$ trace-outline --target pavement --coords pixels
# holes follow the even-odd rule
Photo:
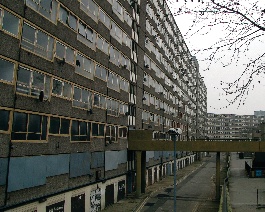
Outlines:
[[[230,203],[233,212],[240,212],[265,211],[265,178],[248,178],[248,177],[245,171],[245,161],[250,163],[252,159],[239,159],[239,155],[236,153],[231,153],[230,165],[229,188]],[[257,196],[257,189],[259,189],[259,193]],[[257,198],[258,202],[259,206],[257,204]]]
[[[102,211],[106,212],[114,212],[112,211],[118,212],[131,211],[138,212],[142,209],[149,197],[151,197],[153,193],[154,193],[162,189],[164,189],[168,187],[173,187],[174,178],[173,174],[172,176],[167,176],[160,181],[157,182],[151,185],[146,188],[146,192],[139,197],[137,198],[134,193],[130,194],[124,199],[110,206],[109,206]],[[188,166],[184,167],[183,169],[177,170],[177,184],[184,180],[185,179],[192,173],[203,165],[204,163],[205,158],[204,158],[200,161],[196,161]]]

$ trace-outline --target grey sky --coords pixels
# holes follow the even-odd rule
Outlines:
[[[208,112],[213,113],[218,113],[247,114],[254,114],[254,111],[261,110],[265,110],[265,85],[264,76],[260,75],[255,78],[250,90],[244,103],[244,105],[236,103],[230,106],[227,100],[227,97],[223,91],[220,82],[231,82],[239,77],[244,69],[243,64],[250,59],[247,57],[241,57],[237,65],[235,63],[227,67],[223,67],[222,63],[217,63],[211,66],[210,70],[206,71],[202,71],[207,67],[206,62],[202,61],[205,55],[196,55],[200,66],[200,72],[204,79],[205,83],[207,87],[208,97]],[[219,39],[225,32],[221,27],[216,28],[212,28],[209,34],[201,36],[200,34],[196,34],[189,38],[185,38],[185,41],[191,52],[195,49],[208,47]],[[192,14],[187,14],[185,15],[180,15],[175,18],[177,24],[182,34],[185,35],[189,31],[195,32],[196,31],[195,27],[191,28],[194,19]],[[253,56],[260,54],[258,53],[264,52],[265,46],[264,42],[257,42],[251,44],[250,55]],[[179,0],[179,2],[173,5],[176,11],[184,1]],[[228,51],[226,56],[222,62],[230,61],[230,55]],[[210,27],[205,22],[205,28],[207,32]],[[194,3],[189,2],[189,4],[198,5],[198,2],[192,2]]]

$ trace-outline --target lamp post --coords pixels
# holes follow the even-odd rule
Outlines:
[[[174,212],[176,212],[176,140],[177,136],[181,134],[182,132],[183,131],[179,128],[175,129],[174,128],[170,128],[168,132],[171,136],[171,138],[174,143],[174,170],[173,168],[174,174]]]
[[[172,134],[172,139],[174,143],[174,212],[176,212],[176,170],[177,172],[176,167],[176,134],[174,134],[173,136]]]

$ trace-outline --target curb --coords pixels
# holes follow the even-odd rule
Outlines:
[[[170,185],[161,187],[159,189],[155,189],[157,190],[151,192],[139,205],[140,206],[135,207],[137,208],[132,211],[136,212],[140,212],[140,211],[144,206],[149,198],[156,192],[165,188],[167,188],[173,186],[175,184]],[[206,163],[204,162],[202,162],[197,168],[193,170],[189,173],[177,181],[176,184],[177,185],[187,178],[190,175],[197,170]]]

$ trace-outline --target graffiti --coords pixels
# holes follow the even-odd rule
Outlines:
[[[125,180],[118,182],[118,196],[117,201],[119,201],[124,198],[125,198]]]
[[[64,212],[64,204],[65,202],[63,201],[61,202],[59,202],[52,205],[47,206],[46,208],[46,212]]]
[[[91,191],[90,199],[91,207],[91,212],[96,212],[101,210],[101,189],[99,188],[93,191]]]

